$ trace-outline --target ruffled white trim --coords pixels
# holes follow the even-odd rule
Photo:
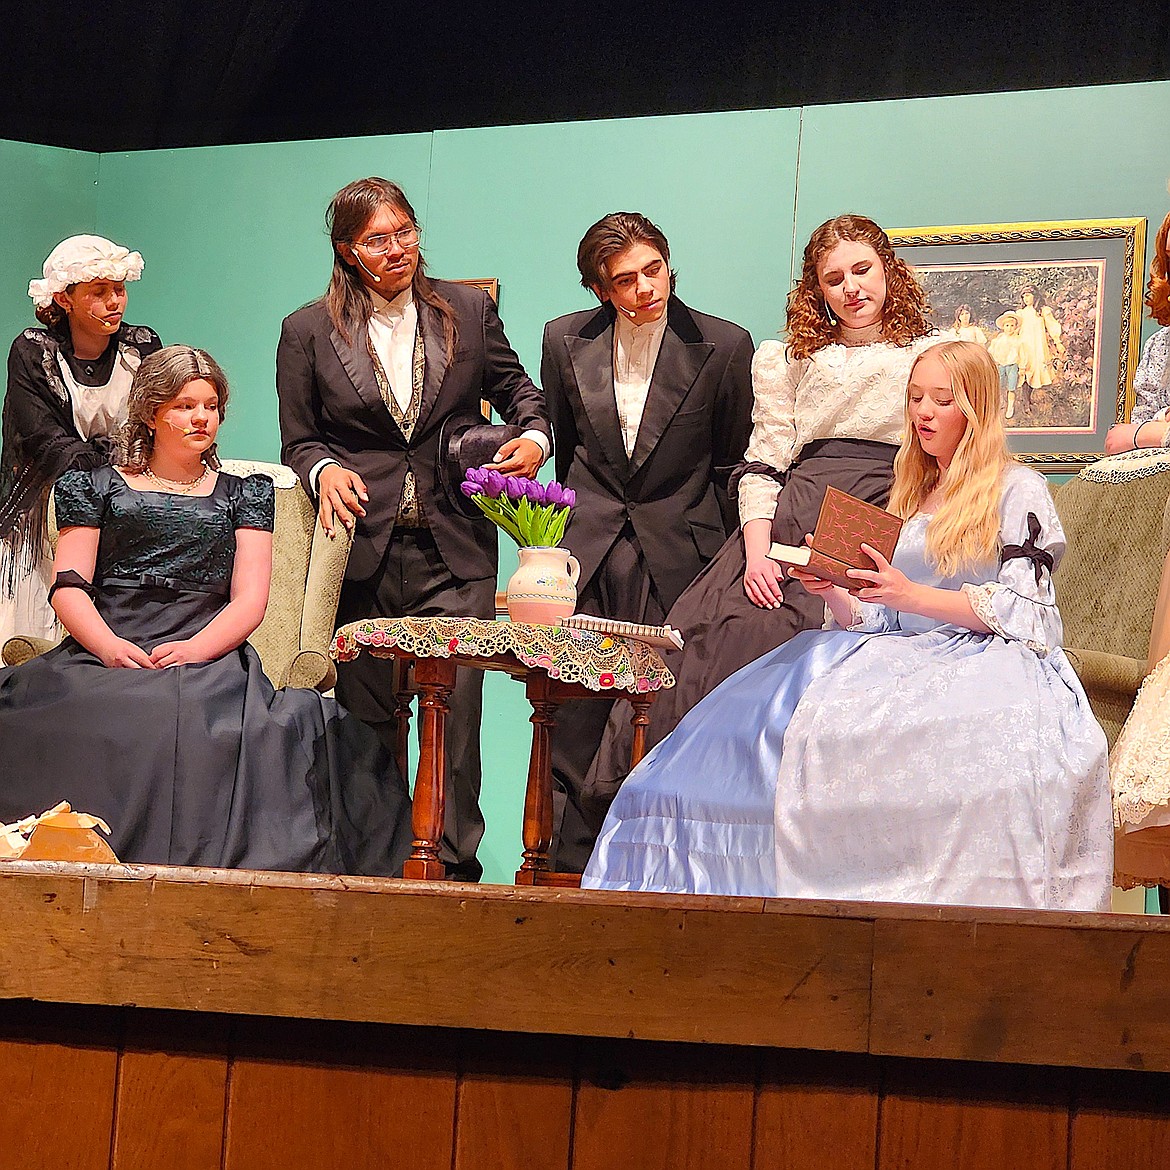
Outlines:
[[[1032,639],[1022,639],[1014,636],[1008,632],[996,613],[992,599],[995,593],[1005,588],[1000,583],[993,581],[980,584],[965,583],[960,588],[967,598],[977,618],[990,628],[992,632],[1009,640],[1019,642],[1042,658],[1048,655],[1050,648],[1046,643]]]
[[[1089,482],[1117,484],[1144,478],[1170,470],[1170,447],[1143,447],[1103,458],[1081,470],[1078,477]]]
[[[56,246],[43,265],[43,279],[29,281],[28,294],[38,309],[51,305],[54,294],[66,290],[70,285],[101,279],[125,282],[140,279],[145,263],[140,253],[131,251],[100,236],[80,235],[68,238]]]

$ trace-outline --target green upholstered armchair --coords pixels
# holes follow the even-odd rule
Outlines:
[[[329,653],[341,585],[349,555],[350,537],[341,526],[336,538],[328,538],[317,521],[316,510],[292,470],[281,465],[237,460],[224,460],[223,470],[239,475],[262,473],[273,479],[276,488],[272,584],[264,620],[250,638],[273,685],[331,689],[337,674]],[[52,644],[39,639],[19,635],[6,641],[2,652],[5,665],[17,665],[47,650]],[[54,519],[50,510],[50,537],[55,539]]]
[[[1068,550],[1053,578],[1064,627],[1066,650],[1112,747],[1147,671],[1156,601],[1170,539],[1170,467],[1163,471],[1123,483],[1107,483],[1075,478],[1055,488],[1053,496],[1068,539]]]

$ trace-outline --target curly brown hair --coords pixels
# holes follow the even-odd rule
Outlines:
[[[229,393],[229,384],[221,367],[206,351],[183,345],[170,345],[156,351],[145,358],[134,375],[128,401],[128,420],[118,432],[115,462],[133,472],[141,474],[148,466],[154,443],[153,423],[159,409],[177,397],[188,383],[198,379],[206,380],[216,388],[219,422],[224,420]],[[202,461],[214,470],[221,466],[214,442],[203,454]]]
[[[857,214],[844,214],[824,222],[812,234],[804,250],[801,276],[787,299],[787,334],[789,351],[794,358],[806,358],[822,348],[840,341],[837,324],[830,319],[817,276],[817,265],[841,242],[859,242],[871,246],[882,262],[887,289],[882,318],[882,335],[888,341],[903,347],[932,331],[926,297],[908,265],[896,255],[885,231],[873,220]]]
[[[1168,214],[1159,228],[1154,240],[1153,258],[1151,262],[1150,273],[1144,300],[1150,311],[1150,316],[1163,326],[1170,326],[1170,263],[1167,252],[1170,229],[1170,214]]]

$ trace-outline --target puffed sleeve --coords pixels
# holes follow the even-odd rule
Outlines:
[[[1052,572],[1065,552],[1066,540],[1052,499],[1042,475],[1018,466],[1010,470],[1001,501],[1001,544],[1000,567],[995,581],[961,586],[977,616],[995,633],[1010,640],[1019,641],[1042,657],[1062,645],[1062,625],[1055,601]]]
[[[251,528],[272,532],[274,528],[275,490],[273,482],[268,476],[261,474],[254,474],[243,479],[236,499],[234,528]]]
[[[100,528],[105,513],[107,497],[95,481],[95,472],[72,470],[64,473],[54,486],[54,503],[58,528],[77,527],[87,527]]]
[[[773,339],[762,343],[753,358],[752,367],[753,408],[752,413],[752,433],[744,457],[747,463],[764,464],[778,472],[785,472],[791,464],[796,440],[795,409],[796,389],[806,364],[805,360],[794,360],[789,357],[783,344]],[[741,525],[752,519],[773,519],[782,483],[768,475],[749,472],[739,480],[739,513]]]
[[[1160,330],[1150,337],[1144,346],[1134,380],[1135,402],[1131,416],[1131,422],[1139,425],[1148,421],[1165,418],[1170,400],[1170,373],[1167,368],[1170,363],[1170,326]]]

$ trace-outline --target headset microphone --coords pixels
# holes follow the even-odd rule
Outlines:
[[[369,270],[362,260],[360,255],[355,251],[353,254],[359,265],[374,282],[381,283],[381,278]]]

